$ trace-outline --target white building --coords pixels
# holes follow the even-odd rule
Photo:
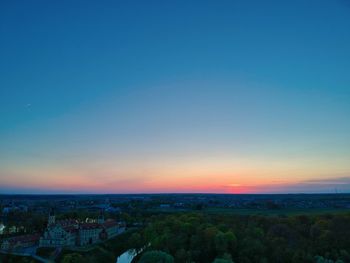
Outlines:
[[[79,246],[83,246],[97,243],[111,238],[124,231],[126,227],[122,224],[118,223],[114,220],[110,219],[105,221],[102,215],[98,218],[97,222],[90,223],[84,222],[79,222],[75,220],[70,220],[56,221],[53,213],[50,213],[47,227],[44,233],[40,239],[39,246],[42,247],[56,247]]]
[[[77,238],[77,230],[76,228],[71,226],[65,227],[61,226],[58,222],[58,224],[48,225],[48,226],[43,235],[40,239],[39,244],[39,246],[44,247],[58,247],[71,246],[75,246]]]

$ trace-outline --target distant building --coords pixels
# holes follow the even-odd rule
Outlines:
[[[170,208],[171,207],[170,204],[160,204],[159,207],[163,209]]]
[[[2,209],[2,213],[4,214],[8,214],[12,212],[27,212],[28,210],[28,206],[24,205],[20,205],[16,206],[12,205],[8,205],[6,206]]]
[[[4,232],[5,226],[3,223],[0,223],[0,234],[1,236]]]
[[[66,220],[56,221],[54,213],[51,211],[49,215],[47,228],[44,233],[40,239],[39,246],[42,247],[58,247],[79,246],[83,246],[98,243],[105,240],[112,238],[125,230],[124,224],[117,223],[115,220],[110,219],[105,221],[102,212],[96,222],[80,222],[76,220]]]

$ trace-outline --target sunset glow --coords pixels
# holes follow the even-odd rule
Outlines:
[[[107,8],[97,1],[58,2],[48,6],[45,1],[25,2],[8,1],[0,3],[0,122],[0,193],[271,193],[319,193],[350,192],[350,7],[341,1],[325,1],[312,4],[307,1],[263,3],[258,1],[251,5],[245,1],[189,1],[159,2],[152,6],[143,1],[129,3],[116,1]]]

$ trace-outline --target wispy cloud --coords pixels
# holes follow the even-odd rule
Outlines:
[[[345,176],[341,177],[334,178],[316,179],[311,179],[295,182],[287,182],[283,180],[264,184],[243,184],[233,183],[222,186],[225,190],[230,189],[230,192],[235,193],[239,192],[254,193],[332,193],[337,192],[350,193],[350,177]]]
[[[257,192],[278,193],[323,193],[346,192],[350,192],[350,177],[340,177],[336,178],[313,179],[292,183],[285,183],[260,186],[253,187]]]
[[[225,186],[230,187],[238,187],[242,185],[237,183],[236,183],[232,183]]]
[[[301,182],[305,184],[323,185],[350,185],[350,177],[342,177],[338,178],[334,178],[317,180],[308,180]]]

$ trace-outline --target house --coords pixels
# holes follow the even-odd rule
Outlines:
[[[33,234],[29,235],[24,235],[8,238],[3,241],[1,245],[1,249],[4,250],[14,250],[20,248],[25,248],[33,246],[37,244],[40,238],[40,234]]]
[[[56,224],[49,225],[40,239],[40,241],[39,245],[42,247],[55,247],[74,246],[76,243],[76,237],[77,229],[73,226],[63,226],[58,223]]]
[[[111,219],[105,220],[102,212],[97,220],[90,220],[87,222],[80,222],[76,220],[66,220],[56,221],[54,214],[51,211],[50,213],[46,230],[40,239],[39,247],[59,247],[80,246],[84,246],[93,244],[98,243],[111,238],[124,231],[125,229],[124,224],[117,223],[115,220]]]
[[[84,223],[79,225],[78,241],[77,244],[81,246],[97,243],[103,239],[101,235],[103,229],[101,225],[97,223]]]
[[[124,230],[125,226],[124,228],[123,224],[118,224],[116,221],[112,220],[107,220],[107,221],[103,223],[103,228],[105,229],[107,236],[107,238],[111,238],[119,234],[121,230]]]

